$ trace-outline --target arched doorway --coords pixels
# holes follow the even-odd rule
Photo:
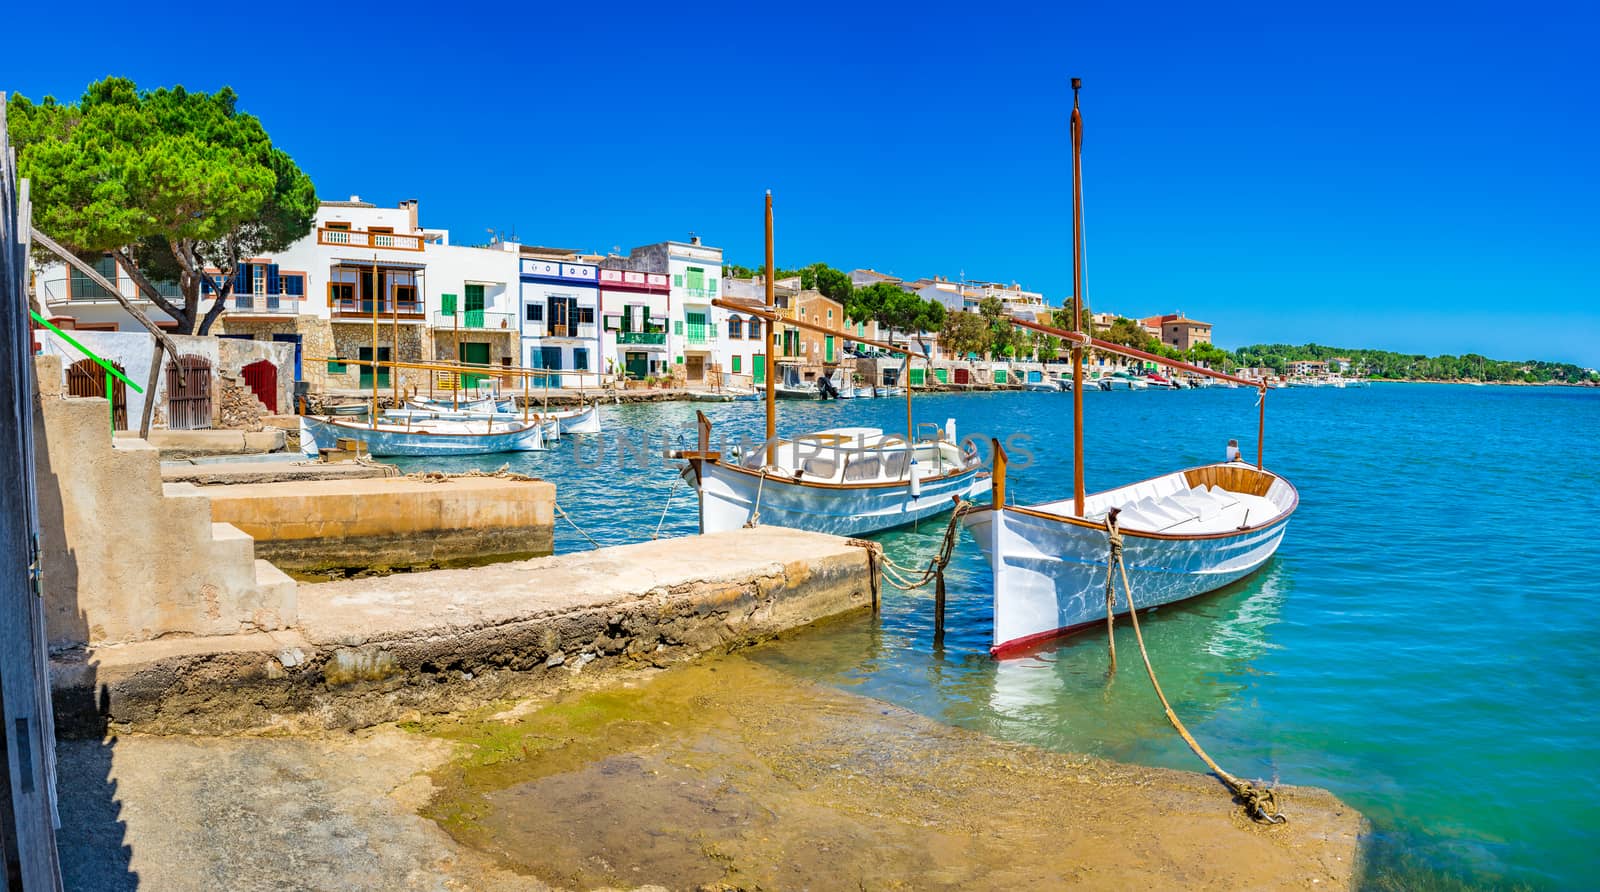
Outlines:
[[[211,365],[205,357],[188,353],[167,364],[167,378],[168,428],[173,430],[208,429],[212,427]]]
[[[278,388],[276,366],[268,360],[263,359],[246,365],[241,370],[246,385],[271,414],[277,414],[278,410],[277,406]]]
[[[75,397],[106,397],[106,379],[112,377],[112,391],[111,398],[114,430],[128,430],[126,386],[122,380],[109,375],[103,367],[93,359],[85,358],[70,366],[67,373],[68,394]],[[115,362],[109,362],[119,373],[126,372],[121,365]]]

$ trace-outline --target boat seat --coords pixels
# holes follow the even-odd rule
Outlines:
[[[877,454],[851,456],[847,458],[843,478],[844,482],[854,482],[870,480],[875,480],[880,474],[883,465]]]
[[[908,454],[904,451],[896,451],[885,454],[883,461],[884,474],[891,479],[899,479],[905,476],[908,460]]]
[[[838,461],[834,458],[813,457],[805,459],[801,467],[805,476],[816,478],[831,479],[838,470]]]
[[[1212,497],[1218,499],[1222,507],[1231,507],[1239,503],[1237,496],[1233,493],[1220,486],[1213,484],[1208,491]]]
[[[1221,512],[1222,506],[1209,493],[1199,494],[1191,491],[1178,493],[1168,497],[1168,501],[1189,510],[1203,521],[1209,520]]]

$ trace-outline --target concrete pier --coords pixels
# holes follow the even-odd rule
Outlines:
[[[331,571],[337,576],[353,571],[449,567],[545,555],[552,551],[554,485],[544,481],[483,476],[479,477],[323,479],[207,486],[214,522],[232,524],[256,539],[256,553],[282,570],[307,578]],[[336,468],[350,463],[309,466]]]
[[[835,537],[778,528],[760,528],[486,566],[300,586],[297,627],[242,635],[164,639],[64,653],[52,665],[59,726],[64,733],[97,734],[106,724],[161,733],[214,733],[263,728],[358,728],[426,712],[450,712],[537,689],[542,675],[621,665],[658,666],[754,641],[871,603],[866,550]]]

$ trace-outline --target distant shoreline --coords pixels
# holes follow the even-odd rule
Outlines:
[[[1600,387],[1600,384],[1588,382],[1572,382],[1560,381],[1538,382],[1516,381],[1481,381],[1474,379],[1462,379],[1454,380],[1405,378],[1401,379],[1387,378],[1368,378],[1362,379],[1374,384],[1397,383],[1466,385],[1481,384],[1488,386],[1543,387],[1556,386],[1580,388]]]

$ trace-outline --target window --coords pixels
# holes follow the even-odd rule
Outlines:
[[[762,337],[761,320],[753,318],[747,321],[747,332],[746,337],[749,339],[758,339]]]
[[[830,308],[827,313],[827,318],[831,321],[834,317],[834,311]]]
[[[327,373],[331,375],[342,375],[346,373],[346,365],[341,362],[336,362],[330,361],[327,365]]]
[[[393,288],[394,300],[398,303],[397,310],[403,310],[407,312],[416,312],[420,309],[416,305],[416,286],[407,284],[396,284]]]
[[[681,336],[684,332],[684,324],[682,320],[675,320],[673,334]]]
[[[351,227],[350,222],[338,222],[330,221],[325,224],[325,228],[332,230],[349,231]]]
[[[543,309],[542,305],[535,303],[530,303],[525,305],[525,317],[526,321],[535,322],[539,322],[543,320]]]
[[[686,286],[691,291],[705,291],[704,274],[704,268],[690,267],[686,271]]]
[[[298,298],[303,298],[305,293],[305,275],[299,273],[281,274],[280,279],[283,295]]]
[[[71,271],[69,285],[69,299],[91,300],[96,299],[114,299],[113,295],[75,267]],[[114,285],[118,284],[118,271],[116,261],[111,254],[104,254],[99,256],[83,258],[102,276]]]
[[[735,316],[729,318],[728,329],[728,339],[743,339],[743,334],[742,321],[741,317]]]
[[[577,320],[578,324],[593,324],[595,320],[593,307],[579,307],[577,310]]]
[[[355,284],[350,282],[329,282],[328,286],[329,306],[344,306],[349,307],[355,303]]]
[[[603,316],[603,329],[606,331],[616,331],[621,330],[621,316],[612,314]]]
[[[684,278],[682,274],[673,274],[673,287],[681,288],[684,284]]]

